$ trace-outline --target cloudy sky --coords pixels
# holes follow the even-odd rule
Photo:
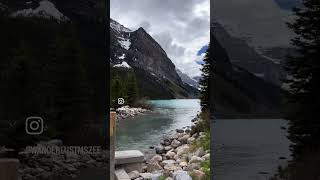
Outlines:
[[[224,26],[231,35],[245,39],[249,42],[250,45],[256,48],[267,48],[279,46],[289,46],[289,40],[293,35],[287,27],[285,23],[292,19],[292,13],[288,10],[299,0],[215,0],[211,10],[212,14],[212,21],[217,21]]]
[[[209,43],[210,37],[210,0],[111,0],[110,4],[111,8],[110,17],[125,26],[133,30],[143,27],[151,36],[157,40],[173,62],[182,72],[187,73],[190,77],[201,75],[200,69],[201,67],[198,62],[202,59],[202,54],[197,52]]]

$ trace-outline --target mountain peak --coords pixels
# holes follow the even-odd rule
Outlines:
[[[118,22],[114,20],[111,18],[110,19],[110,26],[111,28],[119,33],[122,32],[132,32],[132,30],[131,30],[128,28],[127,28]]]

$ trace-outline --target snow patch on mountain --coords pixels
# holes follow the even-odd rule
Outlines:
[[[122,54],[122,55],[117,58],[122,60],[123,59],[125,59],[126,55],[124,54]]]
[[[282,64],[280,62],[282,61],[279,59],[272,58],[265,55],[259,54],[266,59],[267,59],[271,61],[276,64]]]
[[[40,17],[49,19],[52,18],[56,19],[59,21],[65,21],[70,20],[60,12],[53,3],[47,0],[43,0],[39,2],[39,7],[38,7],[35,9],[30,8],[17,11],[11,14],[12,17],[20,17],[18,16],[27,17]]]
[[[118,42],[120,43],[121,47],[127,50],[129,50],[130,46],[131,46],[131,42],[130,39],[120,38],[120,36]]]
[[[266,75],[262,73],[252,73],[256,76],[262,78]]]
[[[132,67],[126,62],[124,60],[121,64],[117,64],[112,67],[121,68],[126,68],[130,69]]]

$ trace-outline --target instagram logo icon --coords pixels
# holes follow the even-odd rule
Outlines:
[[[26,120],[25,125],[25,129],[27,134],[32,135],[38,135],[43,133],[43,119],[40,117],[28,117]]]

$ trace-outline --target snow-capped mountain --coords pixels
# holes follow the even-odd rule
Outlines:
[[[114,68],[120,68],[134,71],[137,77],[138,83],[143,92],[142,93],[147,96],[156,98],[151,91],[162,91],[162,94],[168,98],[183,97],[190,97],[195,95],[197,90],[189,85],[185,84],[181,79],[176,70],[175,66],[162,48],[142,27],[134,31],[111,19],[110,22],[110,66]]]
[[[227,52],[231,62],[259,77],[269,82],[271,82],[277,85],[281,85],[281,79],[285,76],[283,70],[281,66],[284,57],[273,57],[267,56],[267,53],[261,53],[257,52],[254,48],[250,47],[246,41],[242,39],[232,36],[225,30],[223,26],[217,23],[213,23],[215,36],[221,45]],[[273,54],[280,54],[278,52]]]
[[[99,22],[103,22],[105,11],[105,6],[102,1],[90,0],[64,0],[66,1],[50,0],[10,0],[5,1],[0,1],[0,12],[4,13],[6,16],[15,17],[30,17],[30,18],[34,17],[41,18],[58,21],[59,22],[70,21],[72,22],[80,20]]]
[[[50,19],[53,18],[59,21],[68,21],[69,19],[69,18],[62,14],[56,7],[53,3],[47,0],[43,0],[39,2],[39,6],[35,8],[22,9],[15,12],[11,13],[11,17],[37,17]],[[28,4],[32,3],[32,1],[29,1],[25,3]]]
[[[182,72],[178,69],[176,69],[177,72],[180,77],[184,83],[190,84],[189,85],[194,87],[198,89],[199,87],[199,79],[195,79],[190,77],[186,74]]]

